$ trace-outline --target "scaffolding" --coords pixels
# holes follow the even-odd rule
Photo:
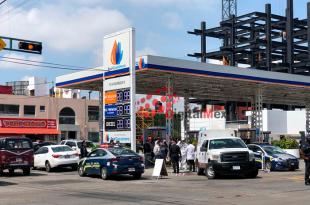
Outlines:
[[[188,54],[188,56],[199,58],[203,61],[207,58],[223,61],[224,65],[238,66],[238,64],[242,64],[248,67],[263,70],[304,75],[310,75],[310,19],[310,1],[307,5],[307,19],[302,19],[294,18],[293,11],[293,0],[287,0],[286,16],[276,15],[271,13],[271,4],[265,4],[265,12],[254,12],[239,16],[232,15],[231,18],[222,21],[219,27],[205,29],[205,23],[201,23],[201,28],[187,33],[200,36],[202,44],[200,53]],[[224,44],[216,51],[207,53],[205,47],[207,37],[216,38],[221,40]]]

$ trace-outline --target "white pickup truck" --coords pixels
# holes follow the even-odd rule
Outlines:
[[[213,179],[221,175],[243,175],[249,178],[255,178],[258,174],[258,169],[255,163],[255,159],[254,154],[240,138],[234,136],[234,130],[208,130],[206,131],[201,131],[199,134],[197,149],[197,155],[198,175],[201,175],[205,174],[209,179]]]

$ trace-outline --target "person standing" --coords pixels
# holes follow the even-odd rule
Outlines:
[[[300,146],[300,154],[302,159],[304,159],[305,165],[305,185],[310,185],[310,181],[309,177],[310,173],[310,135],[307,135],[306,138],[305,143],[302,143]]]
[[[143,145],[144,155],[145,163],[145,167],[147,168],[151,166],[152,158],[152,146],[150,140],[152,139],[147,139],[147,142]]]
[[[195,172],[195,147],[194,145],[190,143],[186,148],[186,157],[187,163],[189,167],[189,171]]]
[[[88,152],[87,151],[87,147],[86,142],[84,139],[81,144],[80,151],[80,157],[82,158],[87,157]]]
[[[179,172],[179,161],[181,156],[181,152],[180,148],[176,143],[173,139],[171,144],[169,152],[170,154],[170,158],[173,166],[173,170],[175,170],[172,172],[178,174]]]
[[[160,142],[157,140],[155,143],[155,145],[153,149],[154,157],[155,155],[155,160],[158,159],[162,159],[160,149]]]

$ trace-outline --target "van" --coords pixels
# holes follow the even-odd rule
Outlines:
[[[34,163],[34,154],[32,141],[30,139],[23,137],[1,137],[0,140],[0,175],[1,173],[2,175],[4,170],[8,169],[10,174],[13,175],[15,170],[18,169],[22,169],[24,175],[29,175]]]
[[[233,130],[208,130],[200,132],[198,138],[197,153],[197,157],[198,175],[205,174],[209,179],[213,179],[221,175],[243,175],[249,178],[255,178],[258,174],[258,169],[256,165],[255,160],[254,153],[250,150],[248,148],[241,138],[235,137]]]

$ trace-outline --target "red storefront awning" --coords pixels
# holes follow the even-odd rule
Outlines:
[[[39,134],[56,135],[60,134],[60,131],[56,129],[37,128],[0,128],[0,134],[35,134],[33,135]]]

